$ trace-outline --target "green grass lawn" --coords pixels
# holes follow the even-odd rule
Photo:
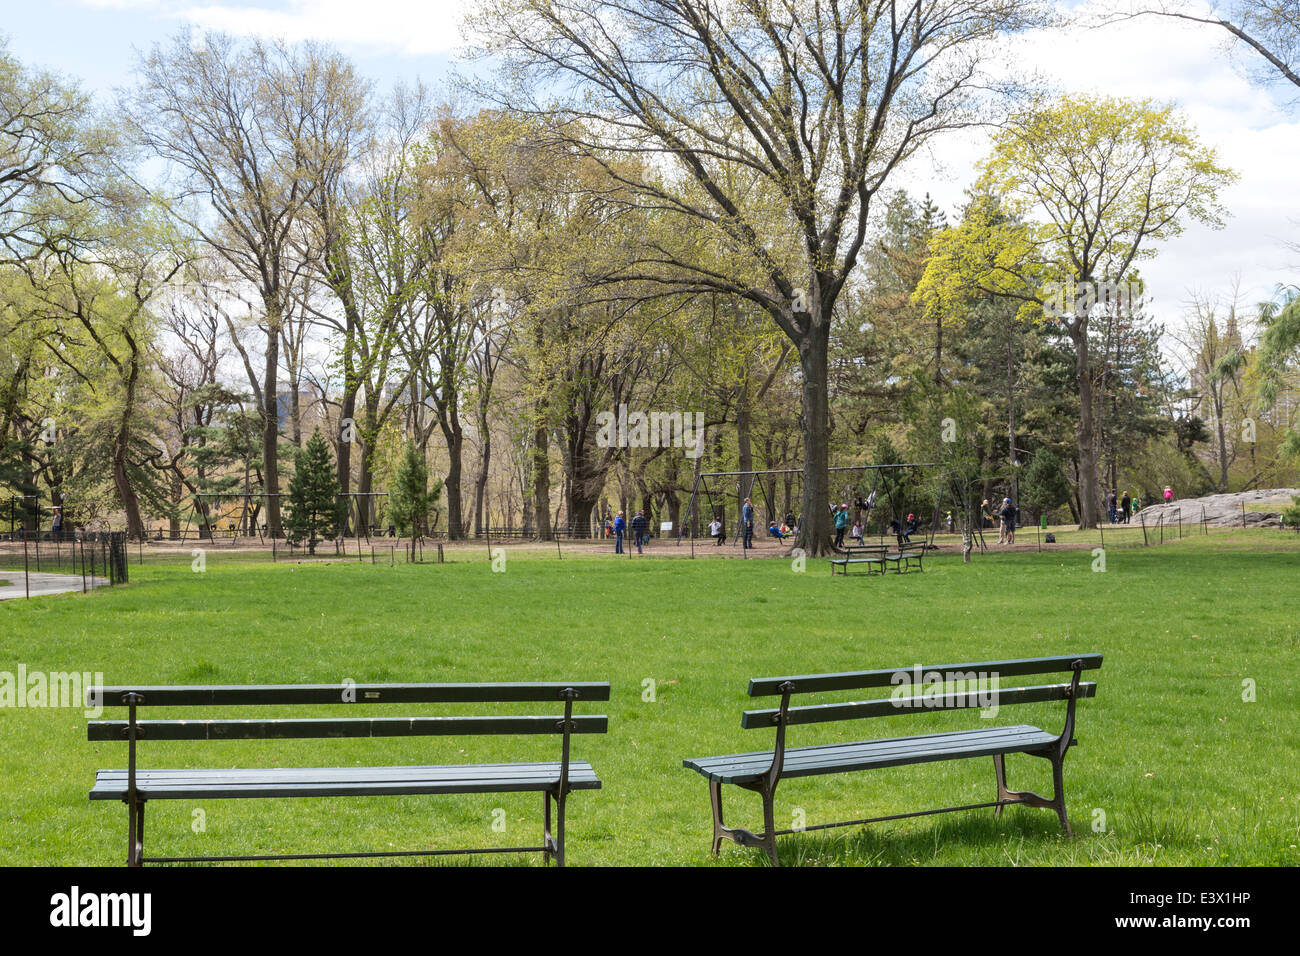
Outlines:
[[[297,683],[584,679],[612,681],[613,699],[578,710],[610,714],[610,734],[575,738],[575,757],[592,761],[605,787],[570,799],[568,856],[570,864],[710,865],[707,786],[681,759],[771,747],[772,731],[739,728],[748,677],[1091,652],[1104,653],[1097,698],[1081,702],[1076,747],[1065,760],[1067,802],[1076,837],[1064,839],[1051,811],[1010,807],[998,821],[986,810],[785,837],[780,856],[790,864],[1293,865],[1300,863],[1299,543],[1272,531],[1193,537],[1158,548],[1108,551],[1104,574],[1086,550],[927,560],[925,573],[831,579],[822,560],[795,574],[788,560],[557,559],[549,551],[510,552],[506,573],[491,572],[486,551],[458,552],[448,565],[265,564],[209,553],[205,574],[184,563],[132,565],[129,587],[0,604],[0,671],[92,671],[111,683]],[[526,795],[239,801],[150,803],[146,855],[379,850],[539,843],[541,797]],[[87,742],[81,709],[1,709],[0,719],[0,864],[115,865],[125,858],[125,808],[86,800],[97,768],[125,767],[126,746]],[[558,758],[558,737],[141,744],[142,766],[342,765],[540,760]],[[979,759],[782,782],[777,794],[777,827],[888,814],[993,799],[992,761]],[[978,711],[791,728],[790,745],[979,726]],[[1051,792],[1047,762],[1015,755],[1007,759],[1011,787]],[[1063,705],[1005,707],[995,721],[1060,729]],[[761,827],[758,796],[727,787],[728,824]],[[720,865],[764,865],[763,854],[726,843]],[[447,709],[394,706],[367,714],[449,713]],[[1256,701],[1242,701],[1246,679],[1254,681]],[[647,680],[655,681],[655,701],[642,700]],[[146,716],[201,716],[193,709]]]

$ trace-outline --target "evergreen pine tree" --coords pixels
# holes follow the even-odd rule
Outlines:
[[[428,480],[428,470],[422,454],[414,442],[408,442],[394,472],[388,503],[389,516],[401,535],[421,535],[428,529],[430,508],[440,499],[442,484],[439,480],[432,490],[427,490]]]
[[[338,499],[340,488],[327,442],[317,428],[303,450],[297,453],[295,460],[295,470],[288,487],[288,516],[286,527],[292,539],[299,541],[307,540],[310,554],[314,554],[316,542],[334,531],[338,521]]]
[[[1041,515],[1063,505],[1069,500],[1071,489],[1059,459],[1048,449],[1040,448],[1033,456],[1020,479],[1019,486],[1020,500],[1032,514]]]

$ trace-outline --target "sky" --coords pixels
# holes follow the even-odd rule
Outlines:
[[[1274,294],[1278,283],[1300,283],[1300,254],[1285,243],[1300,243],[1300,98],[1289,84],[1261,85],[1246,78],[1250,56],[1225,56],[1226,31],[1154,17],[1096,30],[1050,31],[1014,39],[1015,56],[1025,68],[1036,70],[1062,92],[1088,92],[1172,102],[1184,112],[1200,136],[1241,178],[1220,196],[1230,215],[1221,231],[1192,225],[1184,234],[1160,247],[1158,257],[1143,264],[1151,312],[1173,330],[1181,326],[1190,299],[1237,296],[1245,309]],[[129,81],[136,54],[186,28],[301,40],[309,38],[333,43],[382,88],[418,77],[439,87],[457,63],[461,16],[470,0],[45,0],[41,3],[0,0],[0,31],[8,35],[10,52],[29,65],[52,68],[75,77],[106,98]],[[987,149],[987,133],[972,131],[937,139],[930,153],[915,160],[893,184],[919,195],[927,192],[953,219],[974,176],[974,165]]]

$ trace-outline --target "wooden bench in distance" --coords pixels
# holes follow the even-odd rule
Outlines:
[[[722,839],[765,849],[773,865],[778,865],[776,836],[961,810],[993,807],[999,817],[1004,805],[1017,804],[1054,809],[1067,835],[1071,833],[1065,809],[1062,770],[1064,756],[1073,743],[1077,699],[1095,696],[1096,683],[1080,681],[1081,672],[1102,666],[1099,653],[1009,660],[926,667],[752,679],[748,689],[749,697],[781,696],[779,708],[743,712],[741,725],[743,729],[776,728],[773,750],[684,760],[684,765],[708,778],[713,820],[712,853],[718,855]],[[782,778],[831,774],[974,757],[993,757],[998,797],[993,802],[895,814],[888,816],[810,826],[799,831],[775,829],[774,794]],[[973,708],[987,708],[1048,701],[1066,701],[1065,727],[1059,735],[1028,725],[983,727],[978,729],[792,748],[785,747],[788,726]],[[1054,793],[1051,798],[1006,789],[1005,756],[1012,752],[1048,759],[1052,764]],[[764,825],[761,833],[723,825],[721,785],[732,784],[761,795]],[[894,687],[890,697],[864,701],[790,707],[791,695],[886,687]],[[1004,678],[1071,672],[1070,682],[1007,688],[999,686]],[[997,681],[997,687],[970,686],[981,679]],[[943,687],[934,682],[933,674],[943,675]],[[919,682],[932,690],[925,692],[914,685]]]
[[[573,715],[575,701],[609,701],[610,684],[602,682],[349,684],[327,685],[123,686],[90,688],[89,706],[127,707],[127,721],[91,721],[88,726],[89,741],[127,742],[127,769],[99,770],[90,800],[122,800],[128,808],[128,866],[156,863],[455,855],[465,853],[542,852],[545,861],[565,865],[565,802],[570,791],[599,789],[601,784],[589,762],[570,759],[571,735],[607,732],[606,715]],[[543,845],[484,849],[193,857],[144,857],[143,844],[145,804],[150,800],[376,796],[381,795],[543,792]],[[139,769],[137,752],[140,741],[356,738],[462,735],[526,735],[553,734],[562,736],[558,761],[475,765],[220,769]],[[221,707],[304,705],[337,705],[349,708],[377,704],[539,703],[563,703],[563,713],[538,716],[455,716],[138,720],[137,711],[145,707]],[[556,810],[556,835],[551,834],[552,802]]]
[[[878,568],[883,575],[885,567],[885,560],[889,550],[888,545],[853,545],[844,547],[843,556],[830,559],[831,572],[833,577],[837,566],[841,568],[843,574],[847,576],[850,565],[861,564],[866,565],[867,575],[871,574],[873,568]]]
[[[923,559],[926,546],[922,543],[910,543],[899,544],[896,551],[884,555],[884,563],[894,562],[897,573],[904,573],[914,566],[923,571]]]

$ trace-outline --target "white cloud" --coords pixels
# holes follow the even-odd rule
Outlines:
[[[330,42],[344,49],[411,56],[451,54],[460,44],[460,25],[469,0],[252,0],[248,2],[212,0],[79,0],[83,5],[96,8],[150,14],[191,24],[202,29],[299,41],[309,39]]]

